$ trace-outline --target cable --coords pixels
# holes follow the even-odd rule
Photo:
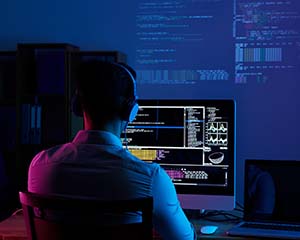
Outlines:
[[[11,216],[15,216],[18,215],[18,214],[23,212],[23,210],[21,207],[20,209],[16,209],[11,215]]]
[[[206,210],[204,211],[196,211],[198,212],[193,211],[189,211],[188,214],[192,219],[200,219],[217,222],[237,222],[242,220],[242,216],[239,214],[238,213],[236,214],[232,212],[220,210]]]
[[[200,218],[210,221],[221,222],[228,222],[226,221],[233,222],[237,222],[242,220],[242,216],[240,216],[237,214],[236,214],[226,211],[212,210],[214,211],[207,211],[200,216]]]
[[[244,209],[244,206],[237,201],[236,200],[236,205],[242,209]]]
[[[236,206],[238,206],[234,209],[237,211],[244,212],[244,206],[238,202],[236,200]]]

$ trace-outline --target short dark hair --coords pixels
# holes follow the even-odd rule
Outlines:
[[[122,63],[114,63],[96,60],[89,60],[81,63],[78,70],[76,81],[78,97],[82,107],[94,121],[105,121],[117,116],[120,110],[123,99],[130,99],[135,93],[135,83],[131,78],[130,73],[136,79],[136,73],[129,65]]]

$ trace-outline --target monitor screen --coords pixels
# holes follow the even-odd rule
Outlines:
[[[126,132],[125,144],[130,152],[141,160],[158,163],[168,174],[172,180],[176,188],[179,198],[183,207],[189,209],[231,209],[234,205],[234,181],[235,159],[235,104],[233,100],[141,100],[138,114],[134,121],[128,125]]]

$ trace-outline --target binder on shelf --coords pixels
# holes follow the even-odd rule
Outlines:
[[[30,108],[30,104],[22,104],[21,109],[22,115],[21,113],[22,118],[21,133],[21,143],[24,144],[28,144],[30,143],[30,139],[31,119],[30,121],[31,115],[30,117],[31,112]]]
[[[31,117],[30,121],[31,119],[30,132],[30,142],[28,143],[34,143],[35,128],[36,124],[36,116],[35,118],[36,114],[36,110],[34,105],[33,107],[31,104],[30,108],[31,112]]]
[[[36,130],[35,139],[36,144],[41,144],[41,118],[42,110],[42,106],[38,105],[36,107],[36,125],[35,132]]]
[[[41,105],[22,104],[22,120],[21,137],[22,135],[21,143],[24,144],[41,144]]]

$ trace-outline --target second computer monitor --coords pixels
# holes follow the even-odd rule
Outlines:
[[[172,180],[176,188],[177,194],[183,208],[190,209],[221,209],[226,210],[234,208],[235,196],[235,183],[234,179],[235,167],[235,104],[233,100],[139,100],[140,109],[137,116],[133,122],[129,124],[126,133],[127,148],[132,154],[145,161],[158,163],[168,174]]]

